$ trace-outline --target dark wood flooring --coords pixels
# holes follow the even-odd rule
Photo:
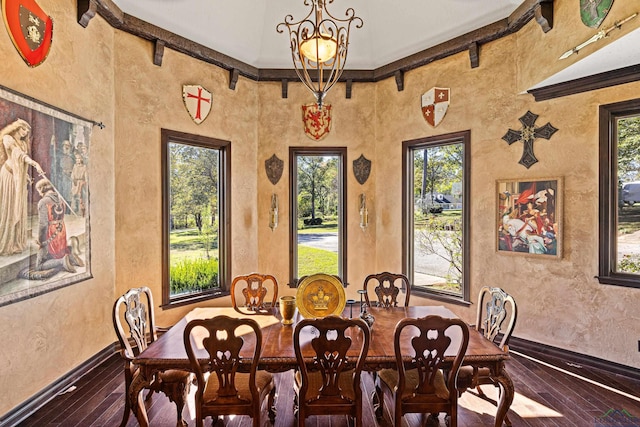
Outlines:
[[[506,366],[515,384],[516,397],[509,413],[513,426],[559,426],[592,427],[617,426],[640,427],[640,381],[607,373],[597,369],[582,367],[538,355],[529,355],[538,359],[533,360],[514,351]],[[124,392],[122,365],[118,355],[114,356],[76,382],[74,390],[60,395],[19,425],[23,427],[67,426],[119,426],[122,417]],[[494,425],[495,406],[469,393],[465,393],[459,402],[459,425],[477,427]],[[293,393],[291,372],[276,375],[278,387],[277,415],[274,427],[288,427],[296,425],[292,412]],[[176,408],[163,394],[155,394],[147,405],[151,426],[176,426]],[[376,422],[369,398],[364,406],[364,426],[390,426],[389,397],[385,403],[385,417],[380,423]],[[310,417],[305,425],[339,427],[348,426],[346,417],[338,416]],[[247,417],[226,418],[224,425],[232,427],[251,426],[251,420]],[[419,415],[407,415],[403,423],[405,427],[421,426],[424,420]],[[370,375],[364,375],[364,386],[368,396],[373,389],[373,383]],[[192,407],[185,407],[183,413],[190,426],[194,425]],[[548,363],[587,379],[581,379],[548,366],[544,363]],[[131,415],[127,426],[138,426],[135,418]],[[482,388],[488,392],[495,393],[495,388],[489,386]],[[271,426],[265,414],[263,426]],[[441,415],[440,426],[446,425]]]

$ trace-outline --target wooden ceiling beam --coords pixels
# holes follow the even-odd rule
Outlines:
[[[345,70],[339,81],[366,82],[376,82],[394,76],[399,92],[403,87],[403,77],[398,82],[398,76],[403,76],[405,72],[469,49],[472,69],[479,65],[479,56],[479,46],[518,31],[534,17],[545,33],[553,28],[553,0],[525,0],[509,17],[404,58],[372,70]],[[164,47],[183,53],[194,58],[214,65],[255,81],[297,81],[298,77],[293,69],[260,69],[228,56],[122,12],[111,0],[77,0],[78,23],[85,28],[96,13],[102,17],[113,27],[155,43],[157,47],[161,41]],[[154,63],[158,57],[154,56]]]

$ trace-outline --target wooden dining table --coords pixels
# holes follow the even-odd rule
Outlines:
[[[131,406],[140,426],[147,427],[149,424],[141,392],[153,382],[159,372],[171,369],[190,370],[190,364],[184,347],[183,334],[187,323],[192,320],[225,315],[232,317],[250,317],[230,307],[200,307],[191,311],[157,340],[135,358],[134,362],[140,369],[139,375],[135,377],[130,387],[128,396]],[[370,307],[368,310],[375,320],[371,329],[370,347],[365,362],[364,370],[375,371],[384,368],[395,368],[396,364],[393,336],[396,323],[406,317],[423,317],[429,315],[437,315],[449,318],[457,318],[453,312],[442,306],[411,306],[407,307],[381,308]],[[296,310],[293,325],[284,325],[280,322],[281,318],[276,307],[271,315],[255,315],[249,316],[259,323],[262,334],[262,348],[258,368],[273,372],[285,372],[298,366],[293,346],[293,327],[301,317]],[[494,426],[500,427],[514,398],[514,389],[513,384],[505,368],[505,361],[509,359],[509,354],[496,346],[475,329],[470,328],[470,338],[463,364],[481,368],[489,368],[501,390]],[[248,334],[245,341],[246,354],[242,361],[250,365],[254,345],[253,336]],[[305,343],[309,343],[312,337],[310,333],[306,340],[301,338],[303,355],[308,354],[311,360],[311,350],[305,350]],[[203,361],[207,359],[207,354],[203,349],[198,355]],[[351,311],[348,307],[342,314],[346,317],[351,316]],[[402,343],[409,355],[410,342]],[[357,309],[352,311],[355,317],[360,314]],[[353,340],[359,340],[358,334],[354,333]]]

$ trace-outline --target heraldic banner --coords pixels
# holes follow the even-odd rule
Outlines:
[[[90,141],[93,123],[0,87],[0,306],[33,297],[92,277],[90,265],[89,176]]]

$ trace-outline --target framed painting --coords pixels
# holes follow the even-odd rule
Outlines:
[[[89,198],[89,176],[90,142],[93,123],[0,86],[0,307],[91,278]]]
[[[497,230],[496,237],[497,251],[501,253],[516,254],[525,254],[544,257],[561,257],[562,249],[562,178],[557,178],[530,180],[498,180],[496,194],[497,204]]]

